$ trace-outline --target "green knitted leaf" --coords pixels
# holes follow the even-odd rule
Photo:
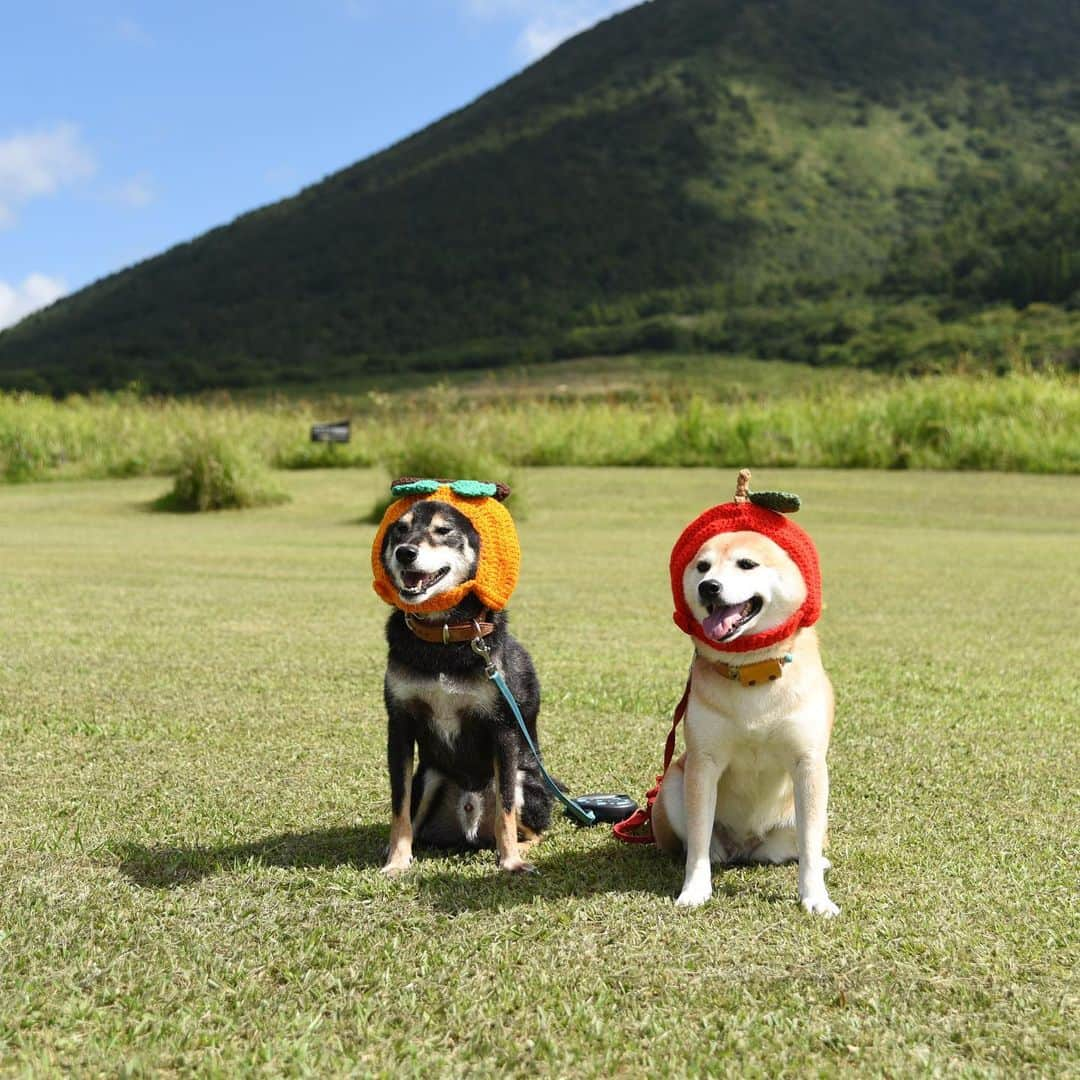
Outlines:
[[[499,497],[499,486],[493,483],[471,480],[450,480],[403,478],[391,485],[391,494],[398,498],[411,495],[431,495],[441,486],[449,486],[454,493],[465,498]]]
[[[754,505],[780,513],[788,514],[797,512],[802,505],[799,496],[788,492],[770,491],[749,493],[749,499]]]
[[[395,483],[391,488],[391,494],[397,498],[417,494],[427,495],[435,492],[440,484],[435,480],[409,480]]]
[[[470,498],[495,497],[498,487],[493,483],[471,480],[457,480],[451,486],[453,492],[461,497]]]

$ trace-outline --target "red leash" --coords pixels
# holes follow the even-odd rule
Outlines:
[[[677,729],[686,712],[691,683],[689,675],[685,690],[673,713],[673,722],[666,741],[662,773],[657,776],[655,786],[646,793],[646,805],[622,821],[614,824],[611,829],[616,838],[627,843],[645,844],[654,842],[651,820],[653,806],[659,794],[660,788],[674,754]]]

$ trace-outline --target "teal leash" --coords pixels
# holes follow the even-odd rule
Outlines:
[[[535,758],[546,784],[552,792],[567,808],[576,817],[586,825],[596,825],[596,815],[591,811],[585,809],[572,799],[565,795],[547,771],[543,763],[542,757],[529,732],[517,702],[491,657],[491,651],[484,638],[478,636],[471,641],[472,650],[485,662],[485,673],[497,688],[508,705],[527,743]]]

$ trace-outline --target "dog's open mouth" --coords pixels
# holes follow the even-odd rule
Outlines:
[[[412,570],[403,570],[399,572],[401,584],[399,591],[402,597],[417,596],[429,590],[449,572],[451,567],[447,566],[435,572],[429,573]]]
[[[731,605],[711,604],[707,606],[708,613],[702,624],[705,634],[713,640],[720,642],[729,640],[761,612],[763,601],[760,596],[755,596],[740,604]]]

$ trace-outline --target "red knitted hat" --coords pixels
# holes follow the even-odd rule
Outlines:
[[[670,576],[675,609],[673,618],[679,628],[716,651],[746,652],[768,647],[786,639],[801,628],[813,625],[821,614],[821,578],[817,550],[810,536],[783,514],[739,499],[713,507],[704,512],[686,527],[673,548],[670,560]],[[804,603],[789,620],[777,627],[721,644],[708,637],[688,606],[683,591],[683,577],[685,570],[705,542],[717,534],[751,531],[763,535],[784,549],[801,572],[807,593]]]

